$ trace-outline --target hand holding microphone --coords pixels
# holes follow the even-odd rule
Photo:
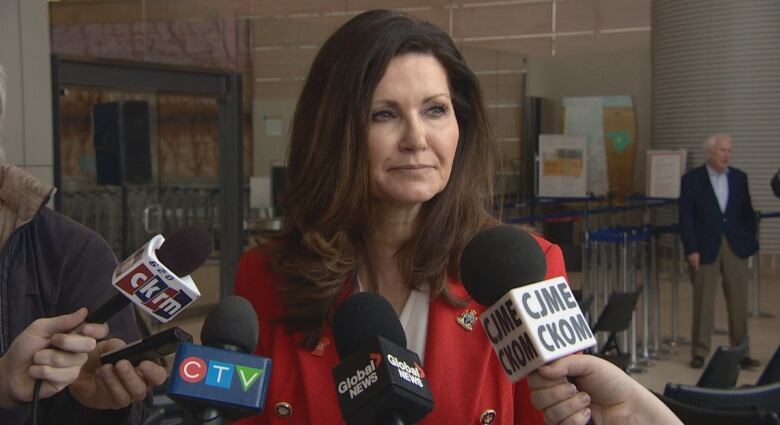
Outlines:
[[[109,328],[105,325],[91,324],[82,327],[80,334],[68,333],[75,327],[82,323],[87,314],[87,310],[83,308],[73,313],[55,317],[36,320],[14,339],[8,350],[0,359],[0,407],[10,407],[31,401],[36,378],[41,380],[40,397],[47,398],[57,393],[77,379],[82,367],[88,359],[87,353],[94,351],[98,340],[106,336]]]
[[[211,240],[205,228],[185,227],[175,231],[166,239],[158,234],[115,269],[112,283],[120,292],[89,314],[85,319],[87,323],[103,323],[132,302],[158,320],[164,322],[168,321],[199,297],[200,293],[189,275],[206,261],[212,250]],[[116,364],[102,364],[101,356],[115,353],[127,345],[124,341],[116,339],[98,342],[96,349],[92,350],[78,377],[69,387],[70,394],[81,404],[94,409],[118,409],[145,398],[149,389],[164,382],[166,375],[165,370],[154,362],[143,360],[136,366],[118,355]]]
[[[100,356],[126,345],[124,341],[115,338],[98,342],[95,350],[91,351],[77,379],[68,387],[71,395],[82,405],[95,409],[120,409],[145,398],[150,388],[160,385],[165,381],[167,375],[164,369],[156,363],[149,361],[143,361],[136,367],[127,360],[121,360],[115,364],[101,365]]]
[[[461,276],[465,289],[478,303],[489,306],[479,318],[509,379],[514,383],[526,375],[532,392],[531,401],[537,409],[544,410],[547,424],[584,425],[593,417],[599,425],[615,425],[629,423],[628,419],[636,420],[638,424],[680,424],[679,420],[650,392],[609,362],[590,355],[572,355],[595,344],[595,339],[564,278],[560,277],[545,280],[546,259],[537,242],[527,233],[515,226],[494,226],[478,233],[466,246],[461,258]]]
[[[589,355],[571,355],[560,359],[539,369],[528,377],[528,383],[532,391],[531,400],[536,408],[545,411],[545,417],[549,425],[582,425],[587,423],[591,416],[596,424],[602,425],[643,424],[666,424],[673,425],[682,423],[658,398],[613,364],[603,359]],[[576,388],[569,380],[576,382]]]

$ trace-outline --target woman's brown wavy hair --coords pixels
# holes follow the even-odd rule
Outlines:
[[[493,140],[477,79],[447,33],[429,23],[395,12],[374,9],[356,16],[341,27],[325,42],[313,62],[295,110],[288,154],[288,188],[283,202],[286,220],[283,234],[263,247],[282,279],[276,284],[287,312],[282,322],[291,330],[303,332],[302,346],[311,348],[316,344],[329,320],[335,302],[355,284],[359,263],[368,269],[368,290],[377,291],[375,274],[365,255],[366,249],[364,236],[370,209],[367,137],[373,94],[389,63],[396,56],[411,53],[433,55],[446,71],[460,134],[450,177],[445,189],[423,205],[418,221],[420,229],[398,250],[397,259],[401,273],[412,289],[426,283],[430,286],[432,300],[440,295],[455,306],[464,303],[447,290],[445,275],[459,276],[459,258],[465,244],[480,227],[492,220],[487,211],[492,200],[494,171],[496,166]]]

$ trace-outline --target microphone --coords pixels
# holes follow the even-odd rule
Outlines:
[[[518,227],[502,225],[480,231],[465,247],[460,260],[461,279],[466,290],[475,301],[487,307],[480,317],[482,325],[507,376],[514,383],[549,362],[567,355],[592,347],[596,342],[589,325],[581,311],[564,277],[543,280],[546,274],[546,262],[544,254],[536,240]]]
[[[131,302],[140,307],[157,320],[164,323],[168,322],[183,309],[200,297],[200,292],[192,279],[189,275],[204,263],[212,251],[212,242],[206,229],[199,227],[184,227],[173,232],[166,240],[161,234],[154,237],[117,267],[112,278],[112,283],[119,292],[87,316],[84,323],[103,323]]]
[[[336,308],[333,318],[333,331],[337,352],[342,360],[332,371],[337,390],[342,417],[348,425],[372,425],[376,424],[399,425],[417,423],[433,410],[433,398],[418,355],[406,348],[406,336],[395,312],[389,302],[380,295],[372,293],[359,293],[349,297]]]
[[[221,424],[226,419],[235,420],[262,412],[265,406],[269,383],[272,363],[270,359],[249,354],[254,351],[259,339],[259,327],[256,314],[250,303],[244,297],[230,296],[221,300],[215,309],[207,315],[201,333],[202,346],[183,342],[178,347],[168,386],[168,395],[187,410],[193,412],[200,423]]]
[[[185,342],[192,342],[192,337],[190,334],[178,327],[172,327],[113,351],[103,354],[100,358],[101,364],[115,364],[120,360],[125,359],[136,365],[145,360],[156,360],[174,352],[180,343]]]

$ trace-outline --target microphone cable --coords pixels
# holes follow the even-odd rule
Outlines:
[[[32,409],[32,425],[37,425],[37,415],[41,388],[42,384],[42,379],[36,379],[34,386],[33,393],[31,411]]]

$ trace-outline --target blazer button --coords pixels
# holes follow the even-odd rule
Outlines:
[[[277,416],[284,418],[291,416],[293,411],[291,404],[290,404],[286,402],[280,402],[276,404],[274,409]]]
[[[480,424],[485,425],[491,424],[496,418],[496,411],[493,409],[487,409],[481,414],[480,419]]]

